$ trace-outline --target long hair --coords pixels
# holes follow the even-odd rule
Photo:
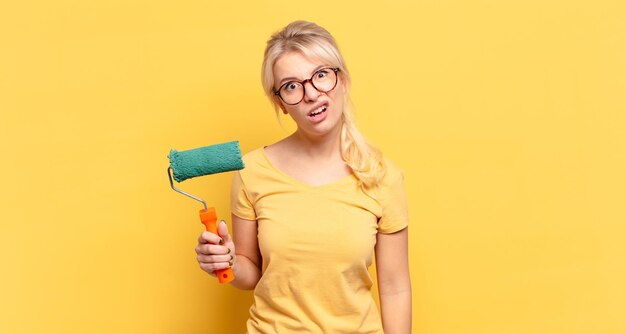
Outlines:
[[[346,90],[344,108],[342,112],[343,125],[341,132],[341,151],[342,157],[359,181],[361,186],[366,189],[376,186],[382,179],[386,170],[380,151],[369,144],[356,127],[349,101],[349,94],[351,81],[349,72],[335,40],[328,31],[314,23],[305,21],[294,21],[271,36],[266,45],[262,67],[262,82],[264,90],[274,107],[277,114],[279,113],[280,102],[274,93],[274,81],[273,68],[276,61],[283,55],[290,52],[297,51],[308,57],[320,59],[326,62],[330,66],[340,68],[339,74],[346,84]]]

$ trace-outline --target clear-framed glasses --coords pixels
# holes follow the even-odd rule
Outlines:
[[[322,68],[314,73],[311,78],[303,81],[290,81],[280,86],[278,90],[273,93],[280,97],[283,102],[289,105],[294,105],[299,103],[304,99],[305,93],[304,85],[309,81],[313,87],[320,92],[325,93],[331,91],[336,87],[337,81],[337,73],[339,72],[339,68]]]

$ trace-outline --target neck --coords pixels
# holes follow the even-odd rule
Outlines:
[[[321,159],[341,158],[340,144],[341,138],[341,125],[334,130],[332,132],[322,136],[316,137],[306,134],[299,130],[290,135],[292,143],[297,147],[297,152],[300,152],[310,158]]]

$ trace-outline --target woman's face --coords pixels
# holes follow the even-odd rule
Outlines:
[[[278,102],[282,110],[293,118],[299,130],[313,137],[318,137],[332,133],[341,129],[341,117],[344,105],[345,89],[345,83],[341,74],[337,74],[337,83],[334,89],[325,93],[318,91],[308,80],[304,85],[304,97],[300,102],[294,105],[288,105],[277,96]],[[309,58],[299,52],[291,52],[283,55],[274,64],[273,71],[275,80],[274,89],[278,89],[286,83],[291,81],[300,82],[309,79],[321,69],[332,67],[328,63],[316,58]]]

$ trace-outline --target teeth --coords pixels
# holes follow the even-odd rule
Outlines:
[[[315,116],[326,110],[326,105],[324,105],[320,107],[314,111],[309,114],[309,116]]]

